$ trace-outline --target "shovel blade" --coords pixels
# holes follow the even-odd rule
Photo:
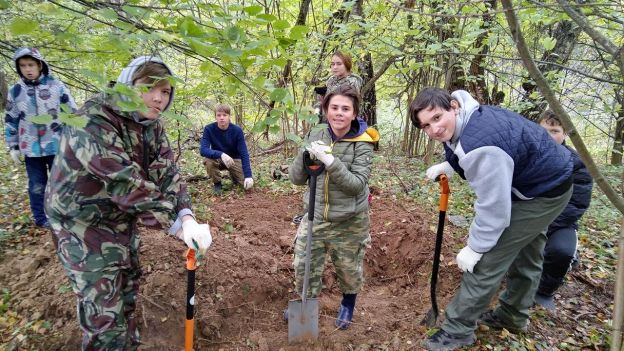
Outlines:
[[[298,343],[305,343],[314,342],[318,339],[319,329],[318,323],[319,319],[319,308],[318,299],[314,298],[307,298],[305,303],[301,300],[290,300],[288,304],[288,340],[289,344]]]

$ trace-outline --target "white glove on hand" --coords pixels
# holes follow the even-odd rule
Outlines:
[[[198,224],[194,219],[190,219],[182,222],[183,238],[184,242],[186,243],[188,247],[199,252],[199,254],[204,255],[206,251],[210,246],[212,242],[212,237],[209,228],[209,224]]]
[[[442,174],[445,174],[448,178],[452,177],[455,172],[454,170],[448,161],[446,161],[439,164],[434,165],[428,168],[426,172],[426,177],[430,179],[435,181],[438,176]]]
[[[226,153],[222,153],[221,155],[221,159],[226,167],[229,168],[234,164],[234,160],[228,155]]]
[[[333,163],[334,157],[331,153],[332,150],[330,146],[326,145],[324,142],[319,140],[320,141],[313,141],[308,148],[306,146],[307,151],[309,151],[312,156],[320,161],[328,167]]]
[[[10,152],[10,156],[13,161],[16,165],[20,165],[21,163],[20,157],[21,153],[19,150],[11,149]]]
[[[473,273],[474,267],[478,261],[482,258],[483,254],[475,252],[469,246],[465,246],[457,255],[456,260],[458,267],[464,272],[469,271],[467,272]]]
[[[247,190],[252,188],[254,183],[253,178],[249,177],[251,178],[245,178],[244,181],[244,189]]]

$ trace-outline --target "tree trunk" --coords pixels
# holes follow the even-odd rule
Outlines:
[[[487,6],[482,18],[483,22],[480,28],[484,30],[477,38],[474,45],[476,48],[481,47],[480,53],[471,59],[471,64],[469,70],[470,75],[475,78],[468,81],[468,90],[475,96],[479,103],[488,105],[492,103],[485,78],[484,59],[489,51],[489,46],[484,44],[490,35],[494,20],[494,16],[490,14],[489,9],[495,10],[497,6],[496,0],[489,0],[485,2]]]
[[[8,96],[8,86],[6,76],[4,72],[0,70],[0,111],[4,111],[5,109]]]
[[[297,18],[296,25],[305,25],[306,20],[311,0],[303,0],[300,5],[299,13]],[[285,66],[281,77],[278,81],[278,88],[285,88],[288,84],[291,74],[292,60],[289,59]],[[275,106],[275,101],[270,101],[268,110],[266,116],[268,119]],[[267,126],[263,133],[265,140],[269,140],[269,126]]]
[[[624,111],[620,110],[618,119],[615,128],[613,150],[612,148],[610,163],[613,165],[622,165],[622,157],[624,137]]]
[[[614,136],[614,141],[613,148],[611,154],[611,165],[622,165],[622,156],[624,140],[624,94],[623,96],[624,91],[620,89],[615,93],[615,97],[620,107],[618,113],[618,117],[616,121]]]
[[[624,249],[624,219],[623,217],[621,225],[618,243],[619,249],[619,255],[616,270],[615,301],[615,305],[613,317],[613,329],[612,336],[611,351],[620,351],[621,348],[624,347],[623,343],[624,313],[624,261],[623,257]]]
[[[337,11],[333,13],[326,31],[323,36],[328,37],[332,34],[335,27],[335,22],[341,23],[345,21],[347,17],[347,12],[345,7],[341,6]],[[328,40],[323,40],[318,60],[318,64],[314,71],[313,78],[310,83],[313,85],[317,85],[322,82],[319,77],[321,69],[323,65],[325,58],[325,53],[327,49]]]
[[[567,0],[556,0],[570,18],[590,37],[600,46],[612,56],[612,59],[618,67],[620,73],[620,77],[624,76],[624,45],[619,47],[600,32],[581,11],[574,9]]]
[[[376,94],[374,82],[373,85],[368,87],[367,91],[363,92],[362,99],[362,104],[360,110],[360,116],[366,121],[369,126],[377,126],[376,105]],[[357,64],[359,73],[363,80],[363,86],[366,86],[368,82],[372,80],[374,76],[374,72],[371,52],[366,52],[363,57],[358,60]],[[353,14],[358,16],[364,20],[363,4],[363,0],[357,0],[353,7]],[[357,37],[364,37],[365,33],[363,30],[356,33]]]
[[[362,118],[364,118],[369,126],[377,126],[376,103],[376,91],[374,83],[373,83],[372,87],[365,92],[362,97],[361,114]],[[365,83],[371,80],[374,74],[373,69],[372,57],[369,51],[364,56],[364,58],[358,61],[358,70]]]
[[[358,61],[358,71],[363,80],[363,86],[367,86],[367,90],[362,92],[362,103],[360,107],[360,116],[366,121],[369,126],[377,127],[376,102],[376,91],[374,81],[375,73],[373,67],[372,56],[369,51]],[[364,20],[363,4],[363,0],[357,0],[353,8],[353,13]],[[356,34],[358,38],[364,37],[365,33],[363,30]],[[379,142],[377,142],[374,147],[375,151],[379,149]],[[367,83],[372,82],[372,85]]]
[[[547,63],[550,62],[557,63],[561,65],[565,64],[568,60],[576,44],[577,39],[580,33],[580,27],[576,26],[572,21],[561,21],[556,26],[552,35],[557,41],[553,50],[544,52],[542,58],[543,63],[538,64],[539,69],[544,76],[551,72],[558,72],[562,70],[562,66],[557,66]],[[519,113],[530,120],[536,121],[541,113],[545,110],[547,103],[542,96],[535,99],[531,97],[531,94],[536,91],[537,87],[535,83],[530,79],[526,79],[522,84],[524,92],[523,101],[530,105]]]

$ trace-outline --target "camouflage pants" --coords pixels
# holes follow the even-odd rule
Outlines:
[[[77,312],[80,326],[83,332],[82,349],[86,351],[115,350],[137,350],[140,343],[136,320],[134,314],[141,272],[138,258],[139,238],[137,234],[118,234],[99,228],[88,227],[81,235],[64,230],[56,232],[55,236],[58,241],[57,254],[65,270],[77,299]]]
[[[213,159],[205,158],[204,163],[207,173],[211,178],[215,184],[221,182],[222,179],[221,174],[221,170],[228,170],[232,179],[234,183],[242,186],[244,182],[244,178],[241,159],[234,159],[234,164],[228,169],[220,159]]]
[[[328,253],[335,268],[340,289],[345,294],[357,294],[363,285],[363,260],[367,246],[370,241],[369,228],[370,221],[368,211],[352,217],[345,221],[336,223],[327,222],[315,223],[313,227],[308,297],[314,298],[318,296],[322,288],[322,277]],[[295,271],[295,283],[297,293],[301,295],[305,268],[305,250],[308,227],[308,219],[306,214],[298,227],[294,252],[295,256],[293,264]]]

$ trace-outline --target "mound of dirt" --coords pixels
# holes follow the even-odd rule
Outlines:
[[[197,350],[212,350],[246,348],[261,350],[298,349],[287,344],[287,324],[280,318],[288,300],[298,296],[293,290],[292,243],[296,229],[290,220],[302,210],[302,194],[278,195],[261,189],[245,194],[230,192],[224,197],[199,197],[208,207],[214,244],[196,272],[196,331],[195,346]],[[345,331],[335,330],[334,321],[341,297],[331,265],[324,272],[324,288],[320,300],[321,311],[319,343],[304,348],[323,350],[342,350],[354,347],[396,349],[412,348],[427,330],[420,323],[429,307],[429,283],[437,217],[435,209],[425,213],[417,205],[404,200],[396,201],[377,193],[371,208],[371,245],[366,254],[365,287],[358,297],[353,326]],[[60,264],[56,258],[49,234],[33,237],[28,254],[12,251],[7,253],[0,264],[0,285],[10,289],[16,310],[21,314],[51,321],[52,325],[46,337],[37,342],[39,348],[47,350],[76,350],[80,348],[80,332],[75,316],[75,300]],[[143,272],[138,311],[144,350],[183,350],[186,283],[184,243],[159,231],[142,230],[141,261]],[[438,285],[438,304],[445,305],[459,282],[460,274],[452,262],[454,242],[448,234],[443,248],[444,257]],[[447,224],[447,232],[454,228]]]

